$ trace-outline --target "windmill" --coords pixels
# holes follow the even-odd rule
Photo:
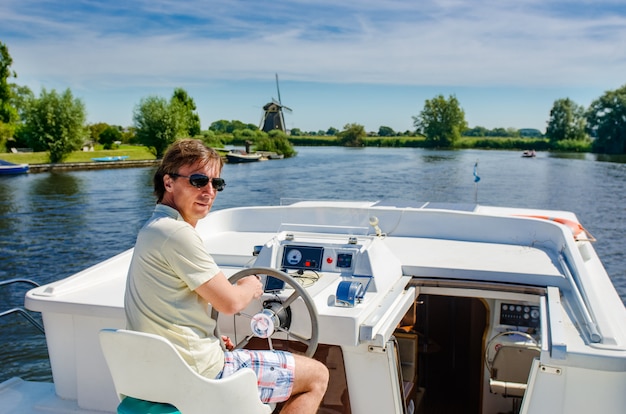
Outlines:
[[[282,105],[279,86],[278,76],[276,73],[276,84],[278,96],[278,101],[272,98],[272,101],[263,106],[264,113],[259,127],[262,131],[267,132],[277,129],[286,133],[286,129],[283,111],[292,112],[291,108]]]

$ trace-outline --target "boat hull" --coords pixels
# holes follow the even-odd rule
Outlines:
[[[252,154],[242,155],[244,154],[233,154],[229,153],[225,155],[228,163],[248,163],[260,161],[261,157],[260,155]]]
[[[123,161],[129,158],[129,156],[109,156],[107,157],[100,157],[92,158],[92,161],[97,162],[110,162]]]
[[[216,211],[200,221],[196,228],[216,262],[228,277],[247,267],[279,268],[299,278],[314,302],[323,360],[331,372],[331,385],[323,403],[330,412],[350,414],[406,413],[411,405],[415,412],[439,412],[436,407],[446,407],[445,411],[490,413],[510,411],[512,400],[501,395],[488,363],[492,363],[498,350],[506,347],[533,348],[537,356],[524,367],[526,375],[516,387],[521,393],[521,413],[626,412],[626,400],[622,397],[626,384],[626,311],[589,239],[560,222],[537,217],[556,217],[578,223],[576,216],[569,212],[478,206],[446,206],[429,203],[408,206],[362,201],[315,201],[282,206],[236,208]],[[28,309],[42,313],[58,401],[73,401],[81,410],[60,412],[116,411],[117,398],[97,340],[99,329],[125,327],[123,292],[133,250],[129,250],[70,277],[27,292],[25,304]],[[300,299],[291,302],[290,331],[306,339],[313,326]],[[250,320],[219,319],[220,332],[234,338],[250,329]],[[264,300],[287,300],[291,295],[289,290],[266,292]],[[254,315],[261,304],[255,302],[241,314]],[[359,286],[354,297],[345,297],[346,287]],[[514,332],[506,339],[495,340],[504,332]],[[287,336],[275,338],[289,344]]]
[[[0,175],[12,175],[28,173],[29,171],[29,164],[16,164],[8,162],[9,161],[0,160]]]

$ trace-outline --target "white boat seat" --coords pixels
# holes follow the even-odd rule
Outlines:
[[[272,412],[272,408],[262,403],[259,398],[256,375],[252,369],[243,369],[228,378],[216,380],[203,377],[191,369],[169,341],[157,335],[126,330],[105,329],[100,332],[100,343],[119,398],[123,401],[126,396],[150,402],[171,404],[183,414],[237,413],[266,414]]]
[[[506,397],[522,397],[527,387],[527,383],[532,361],[540,356],[540,348],[533,346],[510,344],[503,344],[496,352],[491,366],[490,381],[490,388],[493,393],[500,394]]]

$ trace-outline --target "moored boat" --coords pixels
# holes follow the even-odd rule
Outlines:
[[[351,413],[358,414],[468,412],[481,413],[518,412],[523,413],[626,412],[626,310],[594,249],[590,237],[572,212],[483,206],[353,201],[303,201],[290,205],[246,207],[213,211],[196,226],[209,252],[232,281],[247,274],[261,274],[267,293],[240,315],[226,318],[214,312],[221,334],[230,336],[236,344],[301,350],[326,364],[332,376],[320,413]],[[12,379],[0,384],[0,413],[74,413],[115,412],[119,402],[114,383],[100,346],[99,332],[125,328],[123,298],[132,249],[69,277],[28,291],[24,302],[27,309],[42,313],[54,382],[49,384]],[[252,336],[251,325],[256,315],[268,315],[277,325],[269,340]],[[143,378],[147,389],[152,378]]]
[[[527,158],[532,158],[536,157],[536,151],[534,150],[526,150],[522,152],[522,157]]]
[[[110,162],[121,161],[125,160],[129,158],[129,156],[108,156],[104,157],[100,157],[92,158],[92,161],[97,162]]]
[[[0,160],[0,175],[8,175],[23,174],[29,172],[29,164],[15,164],[4,160]]]
[[[273,160],[283,159],[284,158],[284,154],[280,154],[275,152],[269,151],[257,151],[256,153],[260,154],[262,159]]]
[[[257,153],[249,153],[242,150],[232,150],[226,153],[227,163],[246,163],[260,161],[261,159],[261,154]]]

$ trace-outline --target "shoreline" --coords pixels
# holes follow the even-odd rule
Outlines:
[[[34,173],[58,171],[71,170],[90,170],[116,168],[130,168],[155,166],[159,164],[161,160],[125,160],[123,161],[89,162],[58,163],[48,164],[29,164],[29,172]]]

